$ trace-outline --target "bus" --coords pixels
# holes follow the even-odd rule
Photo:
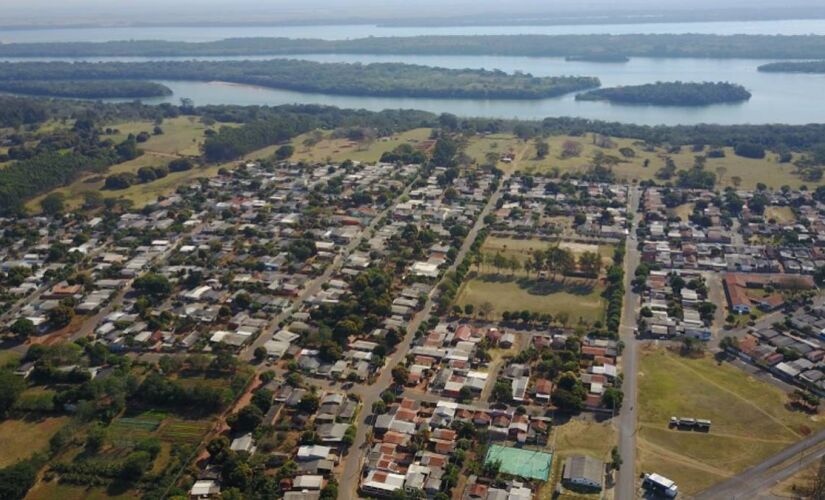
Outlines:
[[[644,474],[644,479],[642,484],[645,489],[659,495],[669,498],[675,498],[678,494],[678,488],[675,482],[660,475],[655,473],[651,473],[649,474]]]

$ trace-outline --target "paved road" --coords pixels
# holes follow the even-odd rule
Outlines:
[[[789,447],[759,464],[696,495],[695,500],[731,500],[738,499],[745,500],[754,498],[777,483],[793,475],[809,464],[825,456],[825,431],[821,431]]]
[[[631,284],[635,270],[640,261],[640,253],[637,248],[637,239],[632,235],[627,239],[624,266],[625,275],[624,284],[626,292],[620,328],[620,336],[625,345],[622,357],[622,365],[624,402],[618,419],[619,433],[619,448],[622,460],[622,465],[618,473],[616,489],[614,495],[617,500],[634,500],[637,496],[635,464],[636,454],[637,392],[638,357],[637,341],[633,332],[636,325],[636,310],[640,296],[632,291]],[[634,186],[630,188],[629,199],[629,209],[634,212],[632,231],[634,233],[640,219],[638,206],[641,195],[640,189]]]
[[[408,325],[407,332],[403,341],[398,345],[396,350],[388,359],[387,363],[374,384],[368,386],[360,385],[355,386],[352,391],[361,397],[362,405],[361,417],[366,417],[371,411],[372,404],[380,398],[380,394],[389,388],[392,380],[391,373],[391,368],[398,364],[406,355],[410,348],[415,333],[421,324],[428,319],[435,306],[435,301],[438,288],[436,285],[430,293],[424,306],[412,319]],[[354,442],[345,458],[344,469],[339,481],[339,498],[344,499],[358,498],[357,490],[361,473],[364,456],[368,450],[367,441],[367,435],[372,427],[362,418],[358,424],[356,436]],[[480,231],[485,226],[484,219],[495,206],[502,194],[502,188],[509,177],[505,177],[501,182],[499,188],[489,199],[463,243],[453,263],[444,275],[454,271],[463,260],[469,251],[470,247]]]

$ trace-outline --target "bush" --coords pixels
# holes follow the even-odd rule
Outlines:
[[[176,159],[172,161],[168,164],[168,172],[181,172],[191,170],[194,166],[191,160],[182,158],[183,159]]]
[[[104,189],[115,190],[126,189],[137,182],[138,178],[135,174],[128,172],[114,174],[106,177],[104,185]]]
[[[735,154],[742,157],[756,159],[761,159],[765,158],[766,154],[764,147],[760,145],[753,143],[742,143],[737,145],[734,150]]]

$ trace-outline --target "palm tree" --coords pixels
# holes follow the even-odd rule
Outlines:
[[[536,250],[533,252],[532,263],[532,267],[536,272],[538,278],[545,265],[545,254],[540,250]]]

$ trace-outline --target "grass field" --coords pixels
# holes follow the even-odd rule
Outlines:
[[[340,162],[348,159],[353,161],[370,162],[378,161],[383,153],[393,150],[400,144],[407,143],[415,145],[429,138],[432,129],[420,128],[397,134],[389,137],[361,143],[357,143],[344,139],[333,139],[330,132],[323,132],[323,139],[315,145],[308,147],[304,145],[304,141],[312,135],[312,133],[304,134],[295,138],[291,143],[296,151],[290,160],[296,161],[321,162],[325,161]],[[279,146],[273,146],[262,151],[262,156],[271,156]]]
[[[49,440],[69,419],[65,417],[56,417],[37,420],[5,420],[0,423],[0,467],[4,467],[20,460],[28,458],[35,453],[48,447]]]
[[[664,148],[656,148],[653,152],[644,151],[637,140],[613,138],[616,147],[607,149],[594,146],[591,133],[581,137],[567,136],[552,136],[546,139],[550,147],[550,154],[543,159],[537,159],[534,141],[523,142],[508,134],[471,137],[466,153],[479,161],[483,161],[488,152],[499,152],[513,151],[528,146],[521,160],[515,167],[500,163],[498,167],[507,170],[518,170],[528,173],[546,173],[557,167],[559,173],[586,171],[593,155],[597,150],[624,160],[613,169],[619,181],[651,180],[664,163],[665,156],[670,156],[680,170],[692,167],[696,154],[690,147],[684,147],[680,153],[668,154]],[[733,185],[733,178],[740,177],[742,189],[753,189],[758,181],[776,189],[786,184],[792,187],[813,183],[803,181],[794,174],[795,167],[791,164],[780,164],[772,153],[762,160],[747,159],[734,155],[731,148],[725,148],[726,158],[709,158],[705,168],[721,177],[721,187]],[[580,143],[583,152],[577,157],[561,158],[563,144],[567,141]],[[618,150],[627,146],[635,151],[635,157],[625,159]],[[649,167],[644,167],[644,161],[649,159]]]
[[[549,313],[555,316],[562,312],[568,314],[570,324],[575,324],[581,319],[586,322],[593,322],[603,319],[605,306],[601,293],[604,289],[599,281],[568,278],[556,280],[538,280],[515,276],[482,275],[470,279],[463,284],[458,293],[456,303],[463,307],[467,304],[473,304],[477,312],[484,302],[489,302],[495,307],[490,317],[499,319],[504,311],[518,311],[527,310],[532,312]]]
[[[25,500],[51,500],[55,499],[66,500],[119,500],[136,499],[140,498],[140,494],[136,491],[128,491],[124,493],[112,493],[101,487],[86,487],[60,483],[55,481],[37,483],[28,493]]]
[[[216,130],[224,126],[237,126],[237,124],[218,124],[207,126],[200,122],[197,116],[181,116],[180,117],[165,119],[160,126],[164,134],[150,136],[148,141],[138,144],[139,148],[146,151],[170,155],[196,156],[200,154],[200,148],[204,141],[206,129]],[[118,130],[120,133],[109,136],[114,142],[119,142],[125,139],[130,133],[136,135],[144,131],[152,134],[155,124],[150,121],[134,121],[114,124],[106,126]]]
[[[645,348],[642,353],[640,367],[638,447],[640,451],[641,472],[659,472],[677,482],[682,490],[690,495],[759,462],[823,426],[822,420],[785,409],[787,397],[780,389],[755,379],[735,367],[725,364],[718,365],[711,357],[688,359],[663,349]],[[667,429],[670,416],[710,419],[713,423],[711,433],[702,433]]]
[[[544,251],[557,245],[572,252],[576,258],[583,253],[588,251],[597,253],[602,257],[603,265],[607,266],[611,264],[615,246],[579,243],[566,241],[546,241],[538,239],[521,239],[493,236],[489,236],[485,241],[481,249],[485,254],[493,254],[500,253],[507,257],[515,256],[523,263],[529,258],[534,250]]]

